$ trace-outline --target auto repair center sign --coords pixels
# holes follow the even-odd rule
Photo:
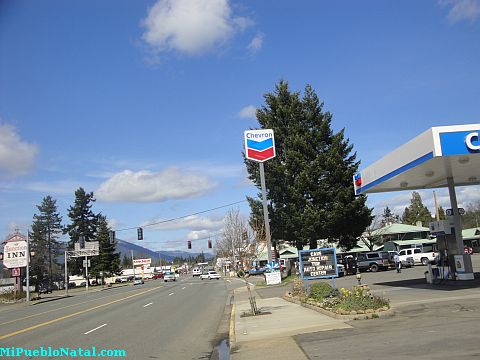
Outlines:
[[[7,268],[27,267],[27,242],[22,240],[20,241],[10,241],[5,244],[4,248],[4,252],[3,265]]]
[[[264,129],[262,130],[248,130],[244,132],[245,148],[245,154],[247,159],[253,160],[259,162],[263,162],[267,160],[271,159],[275,157],[275,150],[274,133],[272,129]]]
[[[307,280],[312,279],[337,277],[338,275],[337,269],[336,254],[335,248],[320,248],[322,249],[303,250],[299,252],[301,278]]]

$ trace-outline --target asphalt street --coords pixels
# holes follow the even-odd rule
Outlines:
[[[229,292],[238,282],[227,280],[200,280],[189,275],[174,282],[165,283],[160,280],[149,281],[143,285],[129,286],[100,291],[92,291],[87,294],[78,293],[73,297],[28,306],[0,307],[0,341],[3,347],[23,347],[29,349],[44,347],[58,348],[62,347],[77,348],[118,349],[125,350],[129,359],[208,359],[218,339],[217,331],[229,296]]]

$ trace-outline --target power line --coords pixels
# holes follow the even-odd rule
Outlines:
[[[193,216],[209,212],[228,207],[248,201],[246,200],[242,200],[236,202],[209,209],[197,212],[182,216],[165,220],[160,221],[151,223],[144,225],[140,226],[143,228],[152,226],[166,223],[171,222]],[[131,230],[139,228],[140,227],[128,227],[130,228],[117,229],[114,231],[124,231]]]

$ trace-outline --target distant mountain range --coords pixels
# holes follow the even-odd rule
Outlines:
[[[170,262],[176,257],[181,257],[185,258],[198,256],[201,253],[194,253],[183,251],[176,250],[172,251],[154,251],[135,244],[130,243],[116,238],[117,242],[117,251],[121,253],[121,260],[125,254],[129,259],[131,256],[131,252],[133,249],[135,258],[152,258],[152,262],[153,261],[161,259],[163,261]],[[215,256],[210,253],[204,252],[206,259],[211,259]]]

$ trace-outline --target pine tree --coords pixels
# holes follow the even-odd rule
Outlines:
[[[344,247],[349,248],[356,244],[357,239],[371,222],[371,209],[366,208],[366,196],[354,197],[352,179],[359,166],[353,147],[345,137],[343,129],[335,133],[331,129],[332,114],[323,111],[323,106],[311,86],[306,86],[303,97],[298,93],[291,93],[287,83],[283,81],[276,85],[275,92],[265,94],[265,105],[257,111],[257,119],[261,128],[274,130],[275,138],[276,158],[265,162],[265,174],[273,243],[277,240],[282,239],[301,247],[309,242],[311,248],[317,248],[317,239],[326,239],[337,242]],[[260,190],[260,177],[257,163],[249,160],[245,160],[249,177]],[[251,199],[252,217],[249,221],[260,223],[260,200]]]
[[[107,218],[100,214],[97,217],[97,228],[96,239],[99,243],[99,255],[92,258],[92,275],[96,276],[100,276],[100,273],[103,273],[103,276],[109,276],[120,273],[120,254],[115,252],[116,247],[115,243],[110,243],[109,231],[111,230],[108,225]]]
[[[42,281],[47,273],[51,285],[54,268],[58,266],[56,258],[60,253],[60,244],[58,240],[59,236],[62,232],[62,218],[58,212],[55,200],[50,195],[43,198],[41,205],[36,205],[39,213],[34,215],[33,219],[30,243],[31,249],[35,254],[32,258],[32,262],[31,267],[33,276],[37,277],[37,283]]]
[[[68,233],[70,239],[68,243],[68,249],[73,251],[75,242],[79,242],[80,236],[84,236],[85,241],[93,241],[96,239],[97,219],[97,215],[91,210],[93,201],[95,203],[93,192],[86,193],[84,189],[80,187],[79,189],[75,191],[75,204],[68,209],[68,215],[72,223],[68,225],[64,228],[64,233]],[[69,266],[73,274],[78,274],[82,273],[82,259],[77,257],[77,261],[73,262]]]
[[[382,217],[381,223],[382,227],[390,224],[397,223],[400,221],[399,216],[393,213],[387,205],[383,212]]]
[[[412,193],[412,197],[410,206],[406,208],[402,216],[402,222],[405,224],[416,225],[419,220],[422,224],[422,226],[428,226],[432,220],[432,216],[430,212],[427,207],[423,204],[420,193],[414,191]]]

